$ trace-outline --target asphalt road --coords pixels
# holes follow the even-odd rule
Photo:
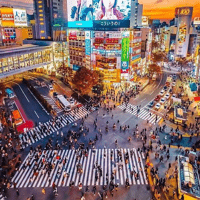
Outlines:
[[[31,119],[34,123],[37,122],[44,122],[50,119],[51,117],[52,116],[48,115],[44,108],[39,102],[36,98],[30,91],[24,83],[20,82],[13,82],[13,89],[19,100],[26,114],[28,119]]]

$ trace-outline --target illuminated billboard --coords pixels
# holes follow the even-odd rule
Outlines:
[[[15,26],[27,26],[27,17],[26,10],[24,9],[13,9],[14,19]]]
[[[185,16],[192,15],[193,9],[193,7],[179,7],[175,9],[175,13],[176,17],[181,16]]]
[[[200,17],[195,17],[194,20],[193,24],[196,25],[200,25]]]
[[[3,27],[14,27],[14,20],[13,9],[11,8],[0,8],[1,25]]]
[[[178,40],[179,44],[183,44],[186,40],[186,36],[187,32],[186,32],[187,30],[187,26],[185,25],[183,25],[179,27]]]
[[[93,17],[93,11],[92,4],[92,0],[69,0],[71,1],[67,1],[68,17],[68,26],[71,27],[92,27],[93,25],[92,21]]]
[[[112,28],[117,27],[115,28],[124,27],[130,27],[131,7],[131,0],[93,0],[93,14],[94,26],[95,28],[101,26],[101,27]]]

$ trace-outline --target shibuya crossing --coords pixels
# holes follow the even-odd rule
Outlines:
[[[28,2],[21,1],[13,3],[9,0],[7,4],[0,3],[0,190],[0,200],[47,200],[51,199],[68,200],[128,199],[133,200],[189,200],[200,199],[200,89],[199,67],[200,20],[198,13],[198,6],[188,3],[189,7],[177,7],[169,0],[169,8],[162,7],[162,2],[153,3],[154,8],[143,0],[144,6],[137,1],[125,0],[36,0]],[[157,18],[158,12],[163,14]]]

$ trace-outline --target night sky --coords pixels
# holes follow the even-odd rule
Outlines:
[[[174,17],[174,13],[175,7],[182,6],[192,6],[194,7],[193,16],[194,17],[200,16],[200,0],[190,0],[188,3],[188,0],[163,0],[139,0],[139,4],[140,3],[144,5],[143,10],[143,15],[146,15],[151,16],[152,19],[171,19]],[[33,0],[0,0],[0,4],[7,5],[12,5],[13,7],[26,8],[29,14],[32,14],[33,12]]]

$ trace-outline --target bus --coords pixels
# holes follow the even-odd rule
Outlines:
[[[15,125],[17,126],[23,123],[23,120],[21,115],[19,111],[18,110],[14,110],[13,112],[12,110],[12,113],[14,120]]]
[[[64,110],[69,112],[70,110],[71,112],[71,105],[66,99],[63,95],[57,95],[57,99],[60,105]]]

